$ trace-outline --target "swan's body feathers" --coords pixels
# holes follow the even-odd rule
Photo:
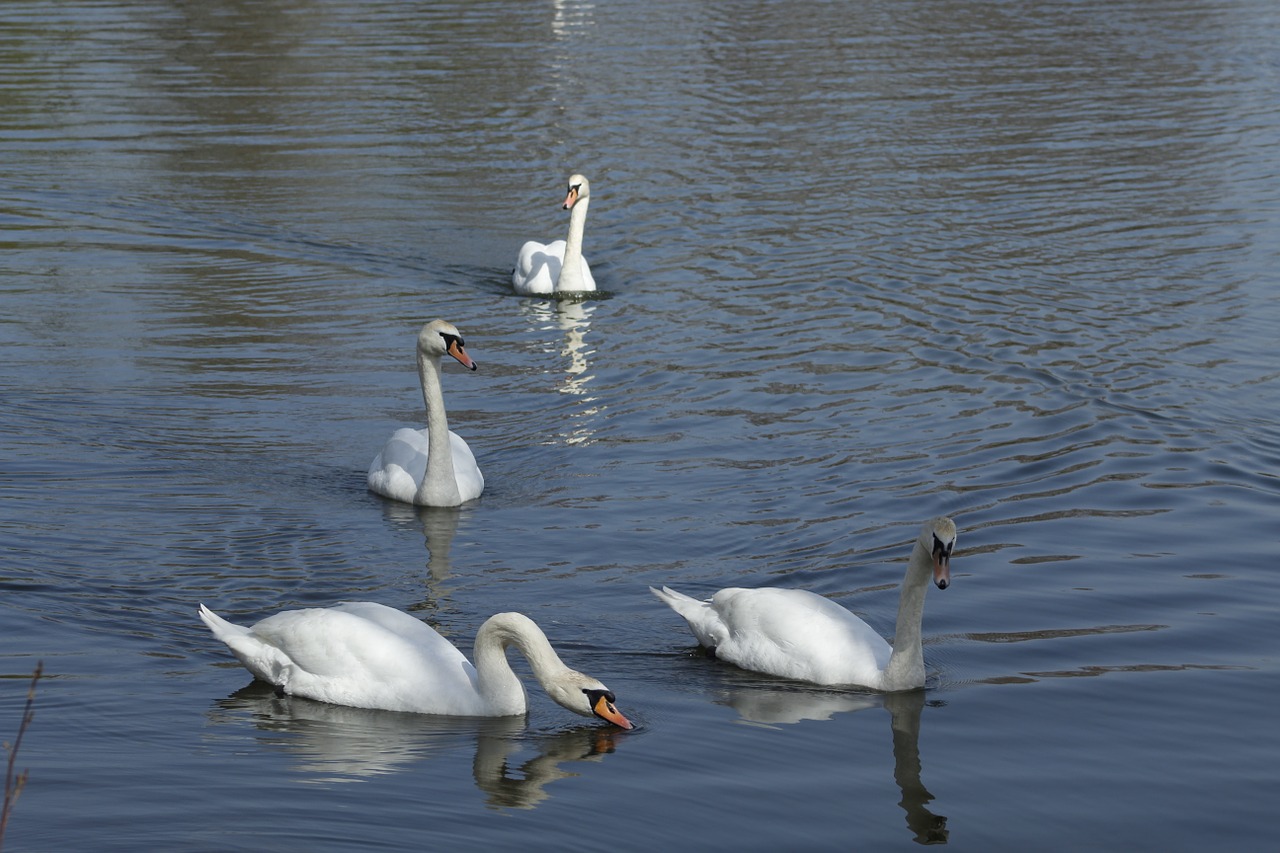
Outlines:
[[[414,503],[426,472],[429,455],[429,430],[404,427],[396,431],[370,465],[367,481],[369,489],[382,496],[406,503]],[[483,491],[484,479],[469,444],[451,429],[448,433],[453,459],[453,465],[460,501],[465,502],[479,497]]]
[[[475,670],[462,653],[430,627],[409,615],[372,602],[355,602],[332,607],[287,611],[265,618],[250,628],[232,625],[201,606],[202,619],[254,675],[289,694],[346,706],[450,715],[479,715],[481,711],[474,688]]]
[[[666,587],[652,591],[684,618],[701,645],[715,652],[716,657],[746,669],[824,685],[855,684],[874,687],[879,673],[888,663],[892,648],[869,625],[833,601],[805,590],[728,588],[717,591],[709,601],[698,601]]]
[[[513,286],[518,293],[529,295],[551,294],[557,291],[557,283],[560,279],[567,243],[563,239],[544,244],[533,240],[526,242],[520,249],[512,277]],[[589,292],[597,289],[586,257],[579,256],[581,284],[574,288],[574,292]]]

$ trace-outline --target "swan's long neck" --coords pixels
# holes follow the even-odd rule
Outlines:
[[[442,393],[440,359],[431,357],[419,351],[417,358],[422,391],[427,417],[428,441],[428,456],[425,474],[415,497],[415,503],[440,506],[456,505],[461,502],[453,462],[452,451]]]
[[[477,634],[473,653],[477,676],[477,689],[486,705],[496,714],[521,714],[526,710],[527,701],[525,689],[513,671],[506,656],[507,647],[514,645],[526,658],[535,677],[550,692],[550,685],[554,680],[571,672],[562,662],[541,630],[530,618],[518,613],[500,613],[491,617],[482,625]]]
[[[582,255],[582,243],[589,201],[588,197],[579,200],[571,209],[568,235],[559,277],[556,284],[556,290],[581,290],[584,283],[581,271]]]
[[[926,592],[932,576],[932,559],[927,549],[917,540],[900,589],[900,598],[892,654],[883,674],[881,689],[889,691],[911,689],[924,686],[925,674],[922,647],[922,616]]]

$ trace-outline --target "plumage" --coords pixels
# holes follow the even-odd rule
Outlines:
[[[545,244],[535,241],[527,241],[520,249],[512,275],[513,286],[518,293],[530,295],[596,291],[596,285],[588,263],[582,253],[582,243],[586,217],[590,199],[589,181],[578,173],[569,178],[567,195],[562,207],[571,212],[567,240],[558,240]]]
[[[410,614],[373,602],[350,602],[331,607],[287,611],[268,617],[248,628],[230,623],[201,604],[198,613],[215,637],[224,642],[254,676],[291,695],[353,707],[456,716],[507,716],[526,712],[526,692],[506,659],[506,648],[514,645],[528,660],[533,673],[553,700],[581,716],[598,716],[626,729],[633,725],[615,709],[613,694],[599,681],[564,665],[539,627],[525,615],[512,612],[493,615],[478,630],[474,647],[474,665],[444,637]]]
[[[956,540],[956,527],[949,518],[941,517],[925,523],[916,542],[901,587],[894,646],[890,646],[869,625],[833,601],[804,590],[769,588],[756,589],[728,588],[716,592],[711,599],[703,602],[665,587],[650,590],[685,619],[700,644],[714,651],[717,657],[750,670],[823,685],[857,685],[885,691],[913,689],[924,685],[925,675],[920,632],[924,598],[930,578],[943,590],[950,584],[950,557]]]
[[[401,502],[432,506],[455,506],[480,496],[484,487],[484,478],[466,441],[448,428],[441,385],[441,359],[447,353],[473,372],[478,367],[466,352],[461,334],[453,325],[442,320],[435,320],[423,326],[417,338],[417,364],[427,418],[427,429],[401,428],[394,433],[370,465],[367,478],[368,488],[378,494]]]

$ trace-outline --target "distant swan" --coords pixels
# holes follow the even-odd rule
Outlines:
[[[567,241],[558,240],[547,244],[531,241],[526,242],[520,250],[512,276],[512,283],[517,292],[523,294],[547,294],[555,292],[591,292],[597,289],[587,261],[582,254],[582,241],[589,200],[589,181],[583,176],[575,173],[568,181],[568,192],[562,208],[571,211]]]
[[[524,714],[528,706],[525,690],[506,659],[506,647],[513,645],[525,656],[535,677],[554,701],[579,715],[599,717],[628,730],[633,724],[614,707],[615,695],[597,680],[564,665],[538,626],[525,615],[513,612],[494,614],[479,628],[474,645],[474,667],[446,638],[408,613],[373,602],[349,602],[334,607],[284,611],[246,628],[226,621],[201,604],[198,613],[217,639],[225,643],[251,674],[288,694],[330,703],[363,708],[455,716],[503,716]]]
[[[722,659],[748,670],[824,685],[859,685],[887,692],[917,689],[925,684],[921,629],[924,600],[930,577],[941,590],[950,584],[950,560],[957,536],[956,526],[950,518],[940,517],[925,523],[916,540],[901,587],[894,643],[892,647],[862,620],[828,598],[803,590],[768,588],[753,589],[729,588],[718,591],[709,601],[700,601],[665,587],[649,589],[685,619],[698,641]]]
[[[435,320],[423,326],[417,338],[417,359],[420,381],[427,417],[427,429],[402,428],[396,431],[373,461],[368,472],[368,488],[378,494],[401,502],[430,506],[455,506],[480,496],[484,486],[484,480],[469,446],[460,436],[448,430],[441,386],[441,357],[447,353],[473,372],[478,367],[466,352],[462,336],[453,325],[442,320]]]

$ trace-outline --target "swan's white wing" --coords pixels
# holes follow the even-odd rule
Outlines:
[[[855,684],[878,687],[891,653],[889,644],[864,622],[844,608],[822,596],[801,590],[777,589],[727,589],[716,592],[711,605],[728,629],[729,637],[717,647],[717,656],[744,668],[824,685]]]
[[[449,434],[455,474],[461,501],[465,502],[480,497],[484,487],[484,479],[473,454],[465,440],[451,430]]]
[[[427,431],[405,427],[395,432],[372,462],[367,477],[368,488],[378,494],[401,502],[412,503],[425,474],[428,452]]]
[[[536,241],[528,241],[521,247],[512,276],[513,286],[517,292],[524,294],[551,294],[559,277],[566,246],[565,240],[557,240],[545,245]]]
[[[718,591],[710,601],[699,601],[665,587],[650,590],[683,617],[701,644],[714,650],[717,657],[749,670],[826,685],[851,684],[878,687],[891,653],[890,645],[865,623],[839,605],[819,595],[802,590],[729,588]]]
[[[407,503],[413,503],[425,474],[429,454],[427,430],[417,430],[405,427],[396,431],[373,461],[368,472],[367,481],[369,489],[380,495]],[[479,497],[484,488],[484,479],[472,452],[464,439],[451,430],[449,434],[455,475],[461,501],[465,502]]]

